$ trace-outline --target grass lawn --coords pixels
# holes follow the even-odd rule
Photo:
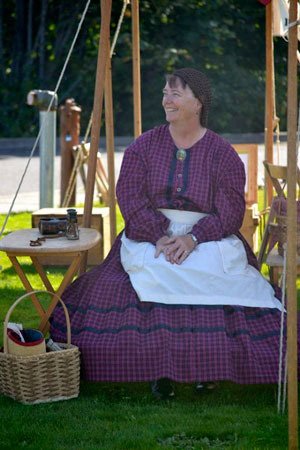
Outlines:
[[[46,404],[26,406],[0,395],[0,449],[19,449],[58,450],[65,449],[80,450],[131,449],[152,450],[183,449],[187,450],[200,449],[286,449],[288,445],[288,424],[287,415],[278,415],[276,409],[277,385],[261,385],[243,386],[223,382],[218,390],[196,395],[193,385],[183,384],[175,384],[176,396],[174,400],[166,402],[156,402],[150,394],[148,383],[98,383],[82,382],[79,399]],[[25,292],[6,255],[0,252],[0,263],[2,269],[0,276],[1,307],[0,311],[1,327],[5,315],[10,305]],[[15,312],[11,320],[20,321],[27,325],[36,326],[37,322],[31,302],[24,301]],[[10,216],[5,233],[18,229],[31,227],[31,213],[21,213]],[[44,289],[29,262],[24,259],[26,272],[35,287]],[[60,269],[48,268],[48,272],[54,286],[58,286],[61,273]],[[118,217],[119,231],[122,227],[120,214]],[[5,217],[0,215],[0,227]],[[0,335],[2,340],[3,328],[0,328]]]

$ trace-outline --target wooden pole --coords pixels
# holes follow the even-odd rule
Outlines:
[[[94,192],[97,154],[99,146],[101,121],[103,105],[104,87],[105,82],[106,66],[109,56],[110,25],[112,0],[101,0],[101,25],[99,45],[96,76],[94,96],[93,111],[91,134],[91,140],[89,156],[84,209],[83,222],[83,226],[89,228],[91,224],[91,218]],[[86,270],[87,258],[87,251],[86,254],[81,265],[80,273],[82,273]]]
[[[116,235],[116,203],[115,180],[115,175],[114,154],[115,150],[114,143],[114,131],[113,108],[112,80],[111,67],[111,58],[109,58],[106,65],[105,86],[105,113],[106,135],[106,141],[108,173],[108,189],[110,220],[110,242],[111,247],[115,239]]]
[[[273,36],[273,2],[266,5],[266,73],[265,98],[265,158],[269,163],[273,163],[273,120],[275,108],[274,103],[274,59]],[[265,208],[271,204],[273,193],[272,184],[265,171]]]
[[[61,182],[60,184],[61,206],[63,206],[65,197],[68,187],[74,166],[74,160],[73,147],[79,145],[80,127],[80,120],[81,108],[77,106],[74,99],[70,98],[65,101],[65,104],[60,107],[60,127],[61,167]],[[64,206],[76,205],[76,180],[75,178],[74,189],[67,202]]]
[[[297,27],[295,25],[289,28],[288,39],[288,83],[287,104],[288,108],[287,119],[288,143],[288,155],[287,184],[288,188],[287,203],[287,296],[288,300],[287,317],[287,366],[288,374],[288,407],[289,429],[289,449],[294,450],[298,449],[298,396],[297,357],[297,290],[296,286],[297,272],[297,252],[296,254],[297,230],[296,185],[297,175],[297,113],[298,109],[297,88],[297,50],[298,46]],[[289,4],[289,23],[291,24],[297,21],[297,0],[291,0]]]
[[[133,71],[133,89],[134,111],[134,138],[138,137],[142,131],[141,106],[141,88],[140,65],[140,41],[139,18],[139,0],[131,0],[132,16],[132,49]]]

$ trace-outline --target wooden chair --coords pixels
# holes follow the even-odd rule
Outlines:
[[[233,144],[233,147],[236,151],[243,162],[245,167],[246,178],[245,191],[245,198],[247,206],[250,206],[257,203],[257,178],[258,156],[258,144]]]
[[[277,248],[269,248],[272,236],[272,231],[276,225],[276,217],[278,213],[278,205],[280,201],[286,202],[287,174],[287,166],[275,165],[264,161],[263,163],[267,173],[271,180],[274,188],[277,195],[273,199],[271,205],[268,219],[265,228],[259,253],[258,260],[260,267],[264,261],[269,267],[270,281],[278,285],[279,276],[283,268],[283,257],[278,252]],[[297,168],[297,183],[299,189],[300,187],[300,172]],[[298,257],[298,270],[300,274],[300,257]]]
[[[90,149],[90,143],[82,142],[80,145],[73,147],[74,158],[75,162],[69,181],[65,195],[65,197],[62,202],[62,207],[68,206],[71,197],[74,191],[76,184],[76,177],[79,172],[85,189],[86,185],[86,172],[83,166],[88,164],[88,161]],[[107,206],[108,202],[108,179],[105,168],[104,168],[101,157],[101,155],[98,151],[97,155],[96,166],[95,178],[95,182],[98,193],[99,199],[103,201]]]
[[[258,240],[260,220],[260,215],[258,210],[257,197],[258,196],[257,181],[258,153],[258,144],[244,144],[237,143],[232,145],[236,151],[244,164],[246,176],[245,191],[246,208],[243,223],[240,231],[249,244],[252,249],[255,253],[258,251],[259,240]]]

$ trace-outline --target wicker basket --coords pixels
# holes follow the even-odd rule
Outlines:
[[[63,400],[74,398],[79,396],[80,374],[80,353],[78,347],[71,344],[71,332],[69,315],[66,307],[62,300],[55,294],[48,291],[34,291],[21,296],[10,308],[6,315],[4,325],[4,352],[0,354],[0,393],[25,404],[32,404]],[[53,351],[32,356],[19,356],[8,353],[7,328],[10,316],[15,307],[25,298],[29,296],[33,293],[43,293],[48,292],[51,296],[55,296],[63,306],[67,325],[67,343],[63,344],[59,343],[62,351]]]

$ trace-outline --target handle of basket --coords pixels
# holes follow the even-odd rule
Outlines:
[[[57,299],[61,304],[64,310],[65,318],[66,318],[67,334],[67,344],[68,348],[70,347],[71,343],[71,330],[69,314],[66,306],[62,299],[55,293],[50,291],[44,290],[34,290],[32,291],[27,293],[18,298],[11,306],[8,311],[5,318],[4,324],[3,335],[3,339],[4,353],[8,353],[7,330],[8,324],[11,314],[15,308],[21,301],[27,297],[28,297],[33,294],[43,293],[47,293],[57,298]]]

